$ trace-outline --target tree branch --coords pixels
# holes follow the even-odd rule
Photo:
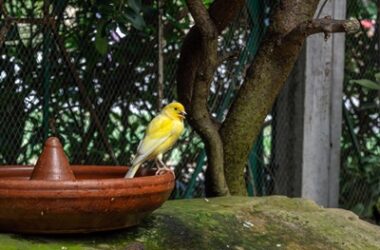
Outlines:
[[[9,21],[13,23],[23,23],[28,24],[43,25],[47,25],[55,22],[55,19],[51,17],[37,18],[22,18],[8,17]]]
[[[214,73],[217,67],[217,36],[216,29],[212,27],[212,30],[206,29],[200,29],[202,34],[200,63],[193,83],[194,87],[193,94],[191,97],[190,118],[190,123],[200,135],[205,143],[205,146],[208,157],[208,166],[206,172],[207,183],[206,186],[206,196],[223,196],[229,194],[223,171],[223,147],[221,138],[217,128],[213,122],[212,118],[208,110],[208,99],[210,88]],[[209,18],[210,27],[214,26]]]
[[[8,13],[5,8],[4,3],[4,1],[2,0],[0,0],[0,11],[4,16],[6,19],[8,17]]]
[[[4,1],[0,0],[0,12],[4,17],[4,24],[2,28],[0,30],[0,47],[2,46],[5,41],[6,36],[9,30],[15,22],[16,23],[21,23],[38,24],[45,25],[52,24],[56,21],[54,19],[50,17],[38,18],[17,18],[10,16],[5,8]]]
[[[329,36],[329,34],[334,33],[344,32],[349,34],[356,32],[360,29],[360,22],[357,20],[338,20],[332,19],[328,16],[323,18],[306,21],[300,24],[289,33],[284,39],[289,39],[289,37],[292,39],[298,39],[306,37],[313,34],[320,33],[324,33],[326,40]]]
[[[238,92],[223,124],[220,131],[223,142],[224,150],[225,174],[231,194],[240,195],[246,194],[244,178],[244,170],[249,153],[253,144],[260,132],[266,116],[271,109],[275,100],[288,77],[298,57],[307,36],[313,34],[322,32],[326,34],[337,32],[355,32],[360,26],[356,20],[333,20],[330,18],[326,18],[311,20],[317,7],[319,0],[306,1],[292,0],[282,1],[282,6],[278,8],[272,18],[273,22],[264,39],[254,61],[250,65],[245,76],[244,82]]]
[[[5,41],[6,36],[8,32],[12,25],[12,24],[8,19],[8,18],[5,19],[5,23],[2,28],[1,26],[0,33],[0,47],[2,47],[2,46]]]
[[[1,48],[5,40],[6,36],[6,35],[11,27],[12,23],[9,19],[8,14],[6,11],[3,0],[0,0],[0,14],[2,14],[5,18],[3,27],[0,30],[0,46]]]
[[[190,30],[184,40],[181,50],[181,55],[178,62],[177,77],[176,75],[179,100],[185,105],[186,109],[189,109],[191,105],[191,97],[193,94],[195,76],[200,64],[202,51],[200,47],[201,33],[197,26],[193,26]],[[223,0],[215,0],[209,8],[208,12],[215,25],[218,33],[221,33],[226,27],[237,15],[245,3],[245,0],[231,0],[227,1]]]
[[[206,8],[202,2],[201,0],[186,0],[189,11],[191,14],[194,20],[196,25],[199,29],[203,36],[205,36],[212,39],[213,37],[214,39],[217,34],[217,30]]]
[[[224,175],[223,145],[218,130],[219,128],[213,120],[209,113],[207,103],[210,86],[215,71],[218,64],[217,49],[217,37],[237,15],[245,3],[245,0],[215,0],[207,11],[201,0],[187,0],[189,10],[194,18],[196,25],[191,28],[184,41],[181,50],[181,55],[178,63],[177,76],[177,86],[179,101],[183,103],[189,112],[189,122],[199,134],[202,138],[206,147],[208,162],[208,166],[206,172],[206,196],[218,196],[229,194]]]

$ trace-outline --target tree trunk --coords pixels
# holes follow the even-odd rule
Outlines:
[[[312,19],[318,4],[319,0],[307,1],[288,0],[281,3],[273,17],[273,22],[271,28],[264,39],[257,55],[254,61],[249,68],[243,84],[240,89],[221,129],[221,133],[224,149],[225,177],[231,194],[236,195],[246,195],[246,189],[243,176],[248,155],[251,149],[252,143],[257,137],[261,130],[264,119],[272,107],[275,100],[281,88],[287,79],[297,59],[307,34],[293,34],[290,32],[303,22]]]
[[[208,167],[206,171],[206,196],[223,196],[229,193],[225,179],[223,167],[223,148],[222,141],[218,132],[218,127],[213,121],[208,109],[207,103],[210,85],[217,66],[217,34],[220,34],[223,30],[236,16],[244,4],[245,0],[232,0],[228,1],[216,0],[210,7],[207,15],[199,7],[200,2],[188,0],[188,4],[190,11],[196,22],[203,22],[198,20],[197,15],[205,18],[209,17],[208,23],[215,27],[216,34],[207,38],[207,32],[201,32],[205,23],[200,23],[192,28],[186,37],[182,46],[178,67],[177,76],[177,85],[179,101],[183,103],[189,114],[189,122],[202,138],[205,143],[206,150],[208,158]]]
[[[281,0],[274,13],[271,26],[265,37],[253,63],[249,67],[244,82],[235,99],[221,128],[214,123],[208,110],[207,101],[212,76],[216,69],[216,37],[208,31],[215,27],[218,35],[238,13],[245,1],[233,0],[228,1],[216,0],[211,6],[208,13],[200,0],[187,0],[189,9],[197,25],[191,29],[184,42],[181,52],[177,74],[177,82],[179,98],[190,114],[190,123],[201,136],[205,143],[208,157],[208,169],[206,175],[206,187],[211,186],[213,195],[227,195],[229,188],[230,193],[236,195],[246,195],[245,182],[243,176],[246,163],[252,144],[259,134],[264,120],[292,69],[298,57],[304,41],[307,36],[316,33],[324,32],[327,38],[329,33],[336,32],[350,32],[358,30],[360,26],[357,20],[347,21],[327,18],[312,20],[320,0],[301,1],[297,0]]]

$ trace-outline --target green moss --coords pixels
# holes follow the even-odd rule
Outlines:
[[[313,202],[302,199],[291,199],[284,197],[274,196],[259,198],[235,197],[218,198],[207,200],[203,199],[170,201],[143,222],[140,226],[125,230],[103,233],[62,236],[33,236],[4,234],[0,235],[0,249],[51,250],[92,250],[96,249],[105,250],[124,250],[130,243],[139,242],[148,250],[175,249],[293,249],[379,249],[380,243],[380,228],[360,220],[350,212],[338,209],[324,209],[318,206]]]
[[[67,249],[74,250],[78,250],[83,249],[82,245],[78,244],[74,242],[70,242],[52,241],[47,238],[44,240],[37,238],[25,237],[21,236],[1,234],[0,237],[0,249],[13,250],[20,250],[24,249],[37,250],[63,250]]]

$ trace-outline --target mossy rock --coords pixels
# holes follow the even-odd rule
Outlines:
[[[318,206],[313,202],[305,199],[292,199],[278,196],[253,198],[243,197],[233,197],[168,201],[165,205],[150,216],[138,227],[125,230],[103,233],[63,236],[38,236],[7,234],[0,235],[0,250],[26,250],[30,249],[47,250],[101,250],[114,249],[118,250],[131,249],[173,249],[177,250],[184,249],[233,249],[237,250],[248,249],[346,249],[380,249],[380,227],[373,225],[361,220],[354,213],[340,209],[325,209]]]

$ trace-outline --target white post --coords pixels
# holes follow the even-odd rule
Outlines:
[[[326,42],[324,39],[324,34],[317,34],[307,38],[306,47],[305,82],[303,143],[302,158],[302,180],[301,195],[303,197],[315,200],[318,204],[328,207],[337,207],[339,195],[340,144],[342,113],[342,92],[344,68],[344,33],[339,34],[333,34]],[[324,7],[320,17],[329,16],[335,19],[344,19],[346,11],[346,0],[335,1],[329,0]]]

